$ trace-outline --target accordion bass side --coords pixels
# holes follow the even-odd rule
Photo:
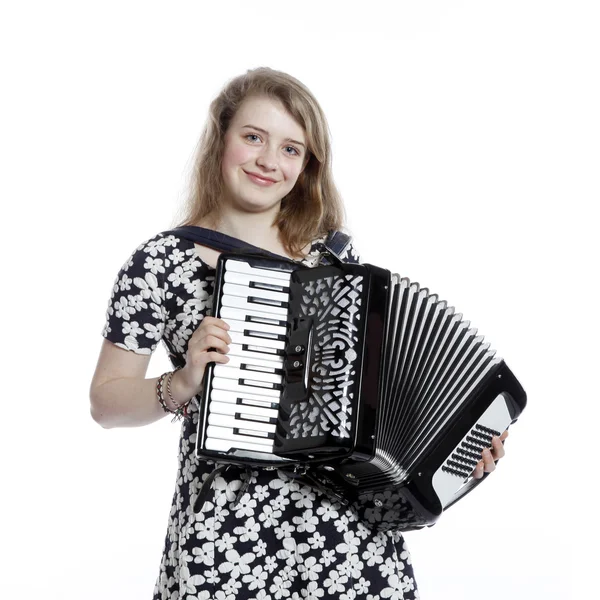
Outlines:
[[[484,449],[517,419],[527,403],[524,390],[507,366],[462,315],[419,284],[375,266],[343,263],[309,268],[297,263],[251,255],[221,254],[217,267],[212,313],[229,324],[231,340],[228,364],[211,364],[207,370],[198,423],[196,455],[218,461],[282,469],[295,474],[355,508],[373,528],[409,530],[433,524],[442,512],[481,482],[470,476]]]

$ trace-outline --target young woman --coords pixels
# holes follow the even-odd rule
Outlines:
[[[210,317],[217,251],[173,235],[160,233],[140,244],[119,271],[109,303],[101,353],[90,390],[92,417],[104,427],[142,426],[163,418],[166,409],[177,413],[180,406],[187,408],[180,439],[178,476],[154,599],[298,599],[417,598],[418,594],[409,554],[400,532],[375,533],[365,526],[351,509],[341,507],[318,490],[302,484],[280,472],[254,468],[249,479],[239,467],[215,473],[216,463],[197,459],[194,450],[202,379],[208,362],[227,363],[230,339],[226,322]],[[191,195],[183,225],[201,226],[313,267],[319,252],[317,244],[343,226],[343,208],[331,174],[331,152],[326,119],[317,101],[303,84],[284,73],[260,67],[230,81],[211,105],[209,118],[199,146]],[[162,339],[175,369],[161,378],[145,379],[150,356]],[[503,456],[504,433],[483,456],[474,473],[477,478],[494,469],[494,461]],[[212,472],[206,497],[197,513],[193,509],[201,487]],[[358,255],[350,244],[342,258],[358,263]]]

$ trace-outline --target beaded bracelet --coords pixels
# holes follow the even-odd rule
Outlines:
[[[183,405],[179,405],[174,399],[171,392],[171,380],[175,372],[181,369],[181,367],[177,367],[172,371],[163,373],[158,379],[156,391],[158,400],[164,411],[175,415],[171,422],[179,420],[183,417],[187,416],[187,408],[191,399]],[[167,382],[167,392],[171,401],[175,406],[177,410],[173,410],[168,407],[165,401],[163,393],[163,382],[166,377],[168,377]]]

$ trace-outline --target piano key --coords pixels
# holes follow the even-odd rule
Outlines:
[[[242,273],[227,271],[224,274],[224,281],[228,283],[247,286],[255,286],[258,288],[270,289],[273,291],[278,291],[282,293],[289,293],[289,285],[286,281]]]
[[[287,327],[287,320],[275,317],[271,318],[266,315],[251,315],[241,310],[229,307],[222,306],[220,310],[220,318],[229,323],[230,319],[242,322],[251,323],[264,323],[285,328]]]
[[[240,368],[245,365],[250,370],[252,370],[275,373],[277,372],[282,373],[282,365],[275,364],[271,361],[253,357],[247,358],[228,353],[229,362],[225,366]]]
[[[218,389],[212,389],[210,395],[211,402],[223,402],[237,405],[241,407],[254,406],[259,407],[263,409],[267,409],[271,408],[276,409],[279,403],[279,398],[264,398],[266,397],[247,393],[241,394],[230,391]]]
[[[210,414],[215,414],[234,415],[238,414],[242,415],[242,418],[259,418],[263,420],[278,419],[278,409],[267,408],[256,406],[214,401],[210,402]]]
[[[230,326],[230,330],[243,333],[244,331],[249,330],[273,335],[286,336],[287,332],[287,327],[261,323],[254,323],[243,320],[229,319],[222,319]]]
[[[291,272],[253,267],[246,262],[230,259],[225,262],[225,270],[240,273],[250,274],[259,277],[265,277],[282,281],[289,282],[291,278]]]
[[[261,299],[270,300],[286,303],[289,303],[289,294],[275,291],[254,288],[247,286],[230,283],[224,283],[222,290],[222,296],[233,296],[246,298],[257,297]]]
[[[253,432],[252,435],[262,435],[266,433],[274,433],[276,429],[276,424],[272,424],[267,422],[250,420],[240,418],[233,415],[225,415],[217,413],[211,413],[208,417],[208,421],[209,425],[231,428],[233,429],[237,428]]]
[[[209,438],[207,437],[205,441],[204,448],[207,450],[226,453],[232,450],[236,449],[268,453],[272,453],[273,448],[272,444],[267,445],[251,443],[245,439],[241,440],[229,440],[214,438]]]
[[[285,340],[279,340],[271,339],[249,335],[235,331],[229,330],[228,333],[231,338],[233,343],[241,345],[249,345],[283,350],[285,348],[286,344]]]
[[[243,310],[246,314],[260,316],[265,316],[273,318],[280,317],[287,319],[288,310],[287,307],[276,306],[264,304],[260,304],[256,302],[250,302],[244,298],[233,296],[227,296],[223,295],[221,298],[221,302],[222,306],[226,306]]]
[[[232,427],[224,427],[213,425],[208,425],[206,430],[207,438],[214,438],[226,440],[245,441],[265,446],[272,450],[273,446],[273,442],[268,432],[250,433],[242,429],[240,433],[236,433]]]
[[[262,361],[270,362],[277,369],[283,368],[283,354],[277,354],[277,350],[270,348],[265,348],[258,350],[250,350],[246,347],[239,344],[229,344],[229,351],[227,355],[228,357],[236,356],[247,359],[249,362],[255,359],[258,359]]]
[[[268,398],[275,398],[279,399],[281,395],[281,391],[276,389],[268,388],[260,386],[253,386],[247,383],[245,384],[241,384],[236,380],[224,378],[213,377],[212,382],[212,386],[217,389],[220,389],[242,393],[254,394]]]
[[[267,382],[275,384],[281,384],[283,380],[283,376],[273,373],[269,373],[254,371],[232,367],[227,364],[216,364],[213,371],[214,377],[220,377],[239,380],[237,379],[251,380],[259,382]]]

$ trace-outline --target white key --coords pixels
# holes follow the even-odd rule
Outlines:
[[[262,323],[254,323],[249,321],[245,321],[232,319],[222,319],[230,326],[230,330],[242,333],[247,330],[261,332],[269,334],[286,336],[287,332],[287,328],[285,327]]]
[[[274,433],[276,429],[276,425],[271,423],[247,420],[228,415],[224,415],[215,413],[211,413],[208,417],[208,421],[209,425],[231,428],[237,428],[251,431],[257,435],[261,435],[264,433]]]
[[[270,348],[282,350],[285,349],[286,343],[282,340],[277,340],[251,336],[247,336],[240,332],[229,330],[228,333],[232,340],[232,343],[242,345],[247,344],[245,345],[257,346],[266,348]]]
[[[219,313],[221,319],[225,320],[228,324],[232,320],[243,322],[254,325],[254,321],[246,321],[247,312],[230,307],[222,306]],[[269,324],[276,326],[280,326],[277,324],[283,322],[285,327],[286,319],[282,319],[279,317],[270,317],[267,315],[260,315],[258,318],[265,321]]]
[[[244,261],[230,259],[226,261],[225,266],[226,271],[231,271],[241,273],[251,274],[260,277],[266,277],[282,281],[290,282],[291,276],[291,272],[282,271],[253,267]]]
[[[224,281],[227,283],[248,286],[252,283],[258,285],[272,286],[276,288],[274,291],[279,291],[283,293],[282,288],[288,288],[288,283],[287,281],[266,277],[231,271],[226,271],[224,275]]]
[[[279,399],[281,395],[281,391],[274,389],[269,389],[265,387],[245,385],[241,385],[235,380],[224,378],[220,378],[214,377],[212,380],[212,386],[217,389],[221,389],[241,393],[255,394],[267,398],[275,398]]]
[[[265,372],[272,372],[280,367],[279,366],[268,360],[253,357],[245,358],[228,353],[229,362],[222,366],[235,367],[239,368],[243,364],[253,369],[262,370]]]
[[[251,297],[256,297],[261,299],[270,300],[287,303],[289,300],[289,294],[270,290],[268,290],[253,288],[246,286],[229,283],[225,283],[222,288],[222,295],[227,296],[235,296],[249,299]]]
[[[251,303],[244,298],[233,296],[229,296],[223,295],[221,298],[221,305],[229,307],[243,310],[246,314],[258,316],[265,316],[273,318],[280,318],[283,320],[287,320],[288,309],[284,307]]]
[[[274,349],[260,348],[252,347],[256,350],[243,350],[241,344],[229,344],[230,350],[227,356],[237,356],[243,358],[249,358],[247,359],[257,358],[271,362],[279,368],[281,368],[283,364],[283,357],[277,354]]]
[[[267,398],[255,394],[245,393],[241,394],[225,390],[213,389],[210,394],[210,402],[221,402],[238,405],[238,400],[241,402],[240,407],[255,406],[264,409],[271,409],[273,405],[279,405],[279,398]]]
[[[221,364],[215,364],[214,371],[214,377],[220,377],[238,380],[239,379],[250,380],[260,382],[265,382],[277,384],[281,384],[283,379],[281,375],[270,373],[252,371],[244,370],[229,366],[229,364],[225,365]]]
[[[250,405],[245,405],[223,402],[212,401],[209,406],[210,414],[234,415],[239,414],[244,418],[259,418],[265,420],[278,418],[278,410],[274,409]]]
[[[236,441],[214,438],[208,438],[207,436],[204,446],[206,450],[216,451],[226,453],[232,450],[237,449],[267,453],[272,453],[273,448],[272,444],[267,445],[251,443],[250,441],[244,440],[236,440]]]
[[[234,433],[232,428],[224,427],[213,425],[208,425],[206,432],[207,438],[214,438],[227,440],[242,441],[263,445],[270,448],[272,451],[273,442],[266,432],[262,434],[256,434],[253,432],[249,432],[245,435],[240,433]]]

